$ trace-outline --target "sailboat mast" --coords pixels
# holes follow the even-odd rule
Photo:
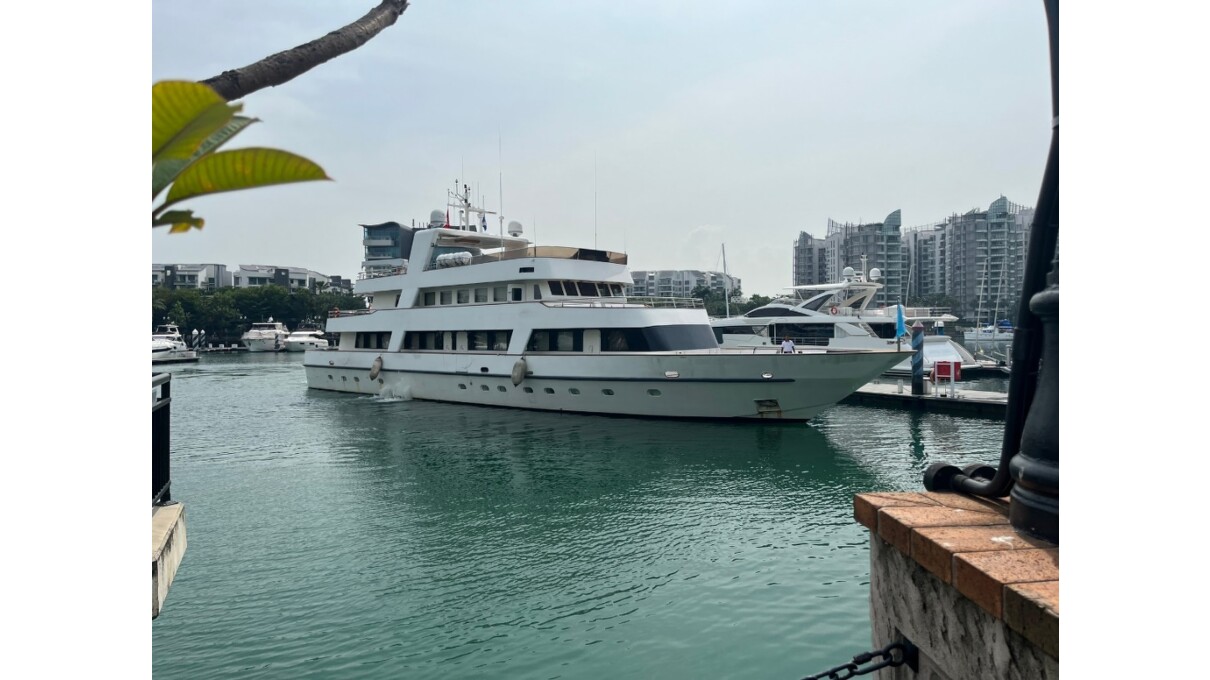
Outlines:
[[[724,276],[725,304],[725,314],[728,319],[729,317],[729,301],[730,297],[729,288],[729,275],[727,271],[727,266],[725,252],[725,242],[722,246],[723,272]]]

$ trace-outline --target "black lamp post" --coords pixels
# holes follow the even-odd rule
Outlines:
[[[1014,336],[1004,438],[999,469],[974,464],[963,470],[941,462],[930,466],[924,477],[925,489],[955,491],[988,497],[1011,495],[1009,518],[1014,529],[1059,544],[1058,496],[1059,468],[1059,328],[1057,239],[1059,230],[1058,33],[1058,0],[1044,0],[1049,29],[1053,122],[1052,141],[1029,241],[1022,294]]]

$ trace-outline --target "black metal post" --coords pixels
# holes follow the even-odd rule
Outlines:
[[[1009,467],[1014,483],[1011,493],[1009,520],[1015,529],[1058,544],[1059,538],[1059,268],[1057,260],[1049,277],[1051,284],[1047,289],[1033,296],[1030,305],[1031,311],[1041,319],[1044,326],[1044,345],[1039,372],[1038,388],[1022,432],[1020,452],[1011,459]]]
[[[925,472],[924,485],[928,490],[949,490],[990,497],[1007,496],[1017,483],[1027,486],[1019,493],[1013,490],[1013,502],[1021,508],[1010,507],[1010,521],[1017,530],[1058,543],[1058,272],[1057,245],[1059,228],[1058,27],[1058,0],[1044,0],[1050,37],[1052,108],[1052,141],[1029,239],[1022,295],[1014,335],[1004,437],[999,468],[971,465],[965,471],[944,463],[935,463]],[[1039,380],[1043,362],[1043,315],[1050,319],[1046,326],[1046,381]],[[1049,281],[1045,271],[1054,263]]]
[[[152,407],[152,483],[153,505],[162,505],[171,502],[170,487],[170,437],[171,373],[153,374],[152,387],[153,391],[158,387],[160,392]]]

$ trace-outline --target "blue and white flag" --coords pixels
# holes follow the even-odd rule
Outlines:
[[[486,233],[487,229],[487,223],[485,214],[481,214],[481,231]]]
[[[903,307],[900,303],[897,307],[896,331],[897,337],[901,337],[906,334],[906,328]]]

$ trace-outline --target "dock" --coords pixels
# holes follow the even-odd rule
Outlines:
[[[912,395],[910,380],[904,380],[902,384],[871,382],[839,402],[843,404],[869,406],[1000,419],[1006,416],[1008,397],[1006,393],[965,389],[951,386],[945,383],[935,384],[925,382],[925,395]]]

